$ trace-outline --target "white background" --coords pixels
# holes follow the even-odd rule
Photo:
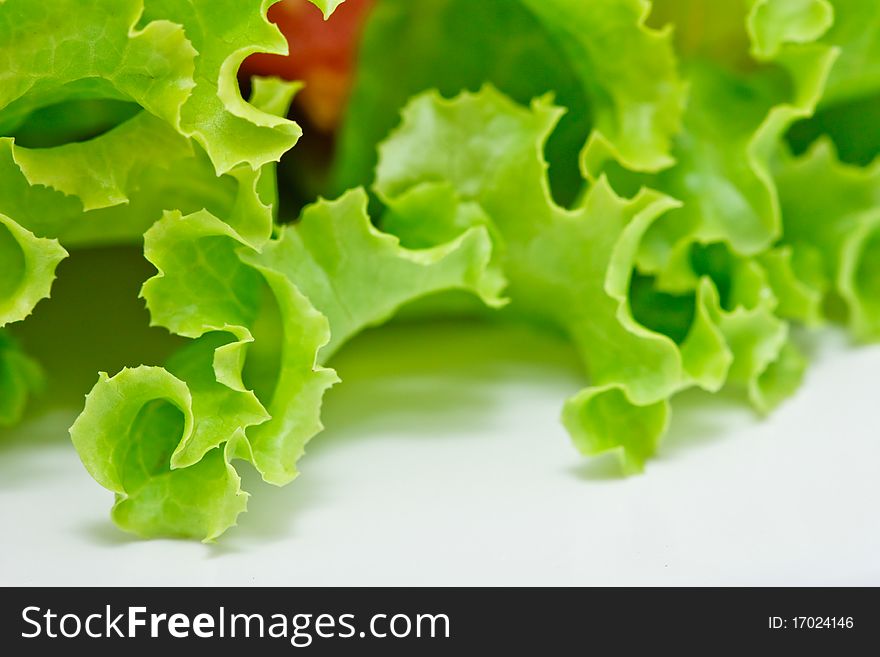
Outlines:
[[[620,478],[613,459],[585,460],[575,452],[558,420],[562,400],[585,383],[567,346],[517,330],[447,324],[431,327],[397,326],[363,335],[334,362],[345,382],[329,393],[325,409],[326,431],[315,439],[301,463],[302,477],[284,489],[274,489],[247,475],[251,511],[215,545],[169,540],[141,541],[120,533],[107,518],[112,495],[90,480],[65,436],[75,408],[43,412],[0,440],[0,585],[129,585],[661,585],[880,585],[880,475],[880,347],[852,347],[836,332],[824,332],[814,343],[814,363],[800,392],[766,420],[758,419],[734,397],[687,393],[676,399],[671,433],[643,476]]]

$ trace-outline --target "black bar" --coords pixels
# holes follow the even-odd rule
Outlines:
[[[160,649],[166,654],[192,654],[193,649],[209,649],[213,653],[275,655],[295,653],[324,654],[450,655],[463,650],[489,649],[492,654],[585,654],[603,646],[618,647],[624,655],[645,644],[669,653],[763,648],[774,649],[805,647],[838,651],[872,644],[878,637],[878,590],[870,588],[723,588],[583,589],[579,588],[423,589],[222,588],[218,589],[0,588],[0,645],[7,656],[68,647],[83,648],[90,655],[117,655],[128,647]],[[236,638],[229,637],[231,614],[262,615],[264,635],[276,620],[276,634],[284,627],[287,637],[258,637],[260,620],[250,619],[252,637],[243,637],[245,620],[236,619]],[[60,637],[59,620],[64,614],[75,614],[81,626],[76,638]],[[128,634],[129,607],[145,607],[134,616],[146,624],[135,626],[135,638],[119,638],[118,633]],[[173,614],[187,615],[175,628],[178,634],[188,630],[188,638],[173,638],[166,621]],[[213,631],[213,639],[194,636],[193,621],[199,613],[212,616],[212,628],[204,617],[199,628],[203,634]],[[109,632],[112,638],[85,637],[85,619],[95,613],[89,628],[94,634]],[[156,622],[157,638],[150,637],[152,614],[166,614]],[[63,630],[74,634],[78,621],[68,617]],[[296,648],[291,643],[294,615],[299,626]],[[111,620],[123,614],[113,627],[107,628],[107,605]],[[222,615],[225,638],[218,638]],[[47,630],[59,635],[56,639],[46,636]],[[41,633],[35,638],[22,638],[37,631]],[[387,637],[372,636],[372,630]]]

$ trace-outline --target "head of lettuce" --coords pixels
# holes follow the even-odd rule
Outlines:
[[[367,18],[324,192],[290,224],[280,215],[276,164],[303,135],[288,111],[301,83],[255,76],[244,99],[237,79],[242,62],[255,53],[284,55],[289,43],[267,16],[272,0],[55,0],[50,8],[30,0],[0,2],[0,211],[0,328],[0,400],[0,424],[15,424],[44,378],[64,375],[24,354],[13,333],[51,292],[56,268],[71,250],[101,244],[139,244],[157,272],[141,289],[152,321],[186,340],[168,361],[100,375],[70,433],[83,464],[97,482],[114,493],[113,519],[121,528],[145,536],[181,536],[213,540],[233,525],[248,502],[236,466],[246,460],[272,485],[291,482],[307,442],[321,430],[321,395],[339,379],[326,361],[349,339],[420,298],[455,291],[479,300],[467,312],[552,326],[570,339],[582,358],[587,386],[563,404],[562,420],[585,455],[614,451],[627,471],[639,472],[659,447],[678,391],[740,387],[758,411],[767,412],[796,389],[806,364],[791,329],[831,321],[846,323],[860,340],[880,336],[880,107],[880,5],[870,0],[655,0],[376,0]],[[312,0],[327,18],[342,3]],[[309,38],[319,39],[323,23],[309,23]]]

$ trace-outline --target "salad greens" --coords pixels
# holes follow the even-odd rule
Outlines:
[[[116,497],[112,517],[120,527],[143,536],[182,536],[213,540],[233,525],[247,504],[237,464],[246,460],[272,485],[293,481],[308,441],[321,431],[322,394],[340,379],[327,362],[345,342],[416,301],[457,290],[450,303],[423,308],[424,312],[474,312],[459,302],[461,291],[480,301],[480,314],[553,327],[571,339],[582,360],[589,385],[565,402],[561,418],[583,454],[617,453],[626,472],[639,472],[659,448],[678,392],[695,387],[711,392],[739,387],[759,412],[768,412],[797,389],[807,365],[794,330],[831,321],[846,324],[858,339],[880,339],[880,6],[872,0],[378,0],[368,17],[327,195],[304,207],[295,222],[280,216],[277,164],[304,132],[288,115],[301,83],[255,76],[244,99],[236,76],[250,53],[285,53],[287,41],[266,15],[274,0],[55,0],[52,9],[31,0],[0,1],[0,293],[0,427],[17,423],[53,368],[25,354],[6,326],[23,322],[51,292],[57,268],[72,249],[137,242],[156,271],[141,290],[152,321],[186,342],[168,361],[100,374],[69,433],[87,471]],[[310,0],[329,20],[342,1]]]

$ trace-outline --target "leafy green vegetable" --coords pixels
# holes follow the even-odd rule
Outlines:
[[[667,336],[647,330],[633,318],[627,300],[636,252],[646,230],[666,212],[678,205],[673,199],[646,190],[629,201],[616,195],[604,177],[599,178],[576,208],[570,211],[555,204],[550,195],[542,156],[543,146],[562,113],[545,99],[537,100],[529,110],[517,106],[489,86],[477,94],[465,94],[450,102],[434,94],[422,95],[406,108],[402,125],[381,148],[376,190],[391,210],[384,227],[406,239],[407,228],[418,225],[398,199],[410,205],[413,195],[436,195],[438,185],[452,191],[464,203],[477,203],[493,225],[502,267],[510,282],[511,311],[560,326],[571,337],[584,359],[594,387],[570,400],[565,413],[566,423],[581,448],[591,453],[605,450],[611,443],[622,448],[628,468],[639,469],[666,427],[666,399],[679,389],[698,381],[710,389],[719,387],[729,356],[718,350],[717,358],[709,359],[701,352],[706,343],[717,346],[721,338],[710,322],[697,321],[681,348]],[[451,149],[456,158],[436,158],[441,148]]]
[[[287,43],[265,17],[270,1],[227,2],[138,0],[86,3],[70,0],[54,4],[51,12],[33,3],[11,0],[0,5],[0,59],[18,64],[3,67],[0,122],[0,154],[0,326],[24,319],[40,299],[48,297],[56,266],[67,254],[63,247],[138,240],[164,213],[217,213],[241,241],[255,247],[270,239],[277,202],[273,162],[296,142],[300,128],[283,118],[297,85],[256,79],[251,104],[240,99],[236,74],[240,61],[252,51],[284,52]],[[92,475],[118,494],[113,517],[124,527],[147,536],[162,533],[216,537],[245,506],[235,472],[214,447],[231,436],[229,457],[243,428],[268,418],[252,392],[217,390],[213,372],[204,373],[196,347],[175,358],[168,371],[185,376],[193,389],[183,394],[164,370],[141,368],[100,379],[71,435]],[[39,385],[39,370],[4,334],[0,374],[0,420],[7,425],[20,417],[27,394]],[[72,112],[86,101],[98,108],[121,101],[140,110],[114,113],[120,123],[79,142],[76,130],[92,130]],[[56,139],[29,148],[15,143],[18,130],[32,133],[54,116],[61,118],[51,127]],[[182,440],[189,446],[177,459],[192,467],[173,473],[164,448]],[[235,368],[231,360],[221,383],[234,386]],[[163,398],[144,401],[144,396],[164,386]],[[174,406],[189,418],[181,429]],[[235,358],[235,345],[216,352]],[[223,420],[226,405],[241,412]],[[195,486],[205,497],[186,496]],[[201,421],[192,425],[193,411]]]
[[[266,163],[276,161],[295,144],[301,135],[300,127],[286,118],[266,112],[244,101],[239,92],[236,74],[241,64],[248,55],[256,52],[284,54],[288,51],[286,41],[276,27],[268,22],[265,15],[272,0],[146,0],[141,23],[170,21],[184,27],[188,39],[197,54],[193,76],[195,85],[180,109],[180,129],[183,134],[196,140],[206,151],[219,174],[226,173],[242,163],[256,169]]]
[[[186,216],[170,212],[147,232],[145,253],[161,272],[145,284],[143,293],[154,322],[195,341],[170,361],[167,367],[130,370],[113,378],[102,377],[70,435],[97,481],[118,493],[115,518],[124,527],[146,535],[185,535],[211,539],[231,525],[244,507],[237,476],[227,461],[234,456],[251,461],[269,483],[285,484],[297,475],[296,464],[308,440],[321,429],[320,409],[322,393],[337,380],[336,373],[319,365],[341,344],[363,328],[385,321],[401,304],[432,292],[454,288],[471,289],[497,305],[500,281],[487,272],[491,245],[484,229],[475,228],[450,243],[428,250],[406,251],[391,237],[373,229],[366,212],[366,194],[355,190],[336,201],[322,201],[306,209],[299,222],[257,250],[227,224],[205,211]],[[282,358],[273,392],[262,400],[244,386],[242,373],[265,296],[267,287],[282,315],[281,344],[274,346]],[[168,441],[162,452],[151,452],[153,466],[134,472],[137,489],[127,488],[100,467],[128,468],[129,454],[147,449],[139,443],[160,440]],[[187,526],[166,508],[200,509],[199,521]],[[125,399],[126,419],[107,409],[121,397]],[[118,439],[118,427],[131,425],[129,416],[138,418],[137,429]],[[169,431],[182,422],[163,402],[170,402],[184,417],[181,430]]]
[[[117,494],[112,517],[123,528],[145,536],[166,535],[203,537],[208,541],[222,533],[246,507],[247,495],[240,490],[240,479],[228,461],[228,452],[218,447],[207,454],[193,467],[173,470],[171,462],[180,445],[188,443],[199,426],[193,415],[195,402],[186,384],[160,368],[125,369],[111,379],[102,373],[99,383],[87,397],[85,409],[71,429],[72,439],[88,471],[103,486]]]
[[[27,317],[37,302],[49,296],[55,270],[58,264],[67,254],[57,240],[38,237],[3,214],[0,214],[0,276],[0,327],[13,322],[20,321]]]
[[[782,235],[782,209],[771,169],[784,153],[781,140],[791,123],[814,112],[838,51],[818,42],[832,24],[833,8],[824,1],[754,2],[725,7],[716,19],[678,33],[678,47],[689,88],[687,109],[663,171],[647,176],[618,153],[607,165],[609,178],[599,177],[570,214],[553,204],[545,178],[542,154],[557,118],[543,101],[532,104],[531,119],[488,89],[447,102],[437,96],[421,96],[405,109],[403,124],[381,148],[376,190],[391,210],[385,228],[425,244],[426,228],[405,217],[397,199],[448,184],[454,197],[477,204],[492,223],[503,270],[510,279],[511,309],[563,328],[581,351],[593,386],[569,401],[563,417],[579,447],[589,453],[619,450],[628,469],[637,471],[654,451],[668,421],[667,400],[677,391],[695,384],[714,391],[726,384],[743,385],[756,408],[765,412],[797,388],[806,363],[789,338],[788,318],[816,325],[820,320],[825,274],[812,249],[774,246]],[[716,4],[656,2],[653,24],[685,23],[700,6],[707,17]],[[667,193],[666,202],[640,222],[636,209],[620,228],[614,215],[648,197],[643,185]],[[580,158],[583,175],[593,181],[598,169],[587,145]],[[873,227],[858,234],[842,230],[860,245],[873,239]],[[681,308],[676,317],[653,310],[659,302]],[[870,270],[855,275],[861,290],[877,273]],[[848,297],[868,298],[874,289],[855,294],[848,285]],[[614,203],[591,205],[604,192]],[[561,238],[553,238],[558,223],[567,226]],[[612,195],[612,186],[628,195],[629,200]],[[571,232],[573,225],[585,233],[580,239]],[[445,150],[456,153],[454,158],[437,156]],[[860,302],[860,317],[870,311]]]
[[[626,181],[627,186],[646,184],[683,200],[682,208],[647,236],[638,260],[642,269],[662,275],[661,286],[675,290],[693,284],[692,277],[680,269],[692,242],[725,242],[737,254],[754,255],[771,246],[782,232],[778,197],[770,173],[770,163],[787,128],[797,119],[809,115],[815,108],[836,55],[833,49],[810,42],[830,26],[830,10],[815,10],[824,2],[769,2],[756,0],[736,4],[740,9],[717,29],[733,33],[726,38],[743,45],[721,58],[694,46],[682,46],[683,64],[690,83],[690,95],[682,132],[678,136],[674,153],[678,165],[651,178]],[[664,17],[678,18],[689,10],[691,2],[658,2]],[[707,13],[715,3],[707,3]]]
[[[152,321],[185,342],[167,362],[100,374],[70,435],[88,473],[117,496],[112,515],[118,526],[140,535],[217,539],[247,507],[237,465],[246,460],[272,485],[293,481],[308,443],[321,429],[322,394],[340,379],[327,360],[358,332],[389,320],[407,305],[450,291],[464,292],[501,318],[553,326],[569,337],[581,357],[588,385],[564,404],[562,419],[582,453],[616,452],[627,472],[638,472],[656,452],[669,423],[674,395],[688,388],[739,387],[759,412],[767,412],[797,389],[807,363],[792,337],[794,326],[844,321],[859,339],[880,339],[880,42],[880,10],[873,0],[419,0],[381,0],[373,11],[361,46],[355,85],[336,152],[334,200],[316,199],[287,226],[280,223],[276,164],[302,135],[287,111],[301,83],[254,77],[247,101],[239,91],[238,68],[251,53],[285,53],[287,40],[266,17],[273,0],[58,0],[51,6],[29,0],[0,0],[0,427],[17,422],[44,375],[8,331],[50,295],[57,267],[70,250],[93,245],[138,244],[157,272],[141,288]],[[310,0],[328,18],[342,0]]]
[[[866,169],[840,163],[830,142],[821,140],[802,158],[788,158],[778,167],[777,178],[783,210],[788,220],[785,229],[785,239],[794,253],[816,254],[823,279],[828,281],[832,292],[843,302],[846,312],[845,319],[857,336],[863,339],[877,339],[880,335],[880,206],[880,161]]]
[[[578,152],[590,136],[585,156],[594,170],[610,155],[641,171],[654,171],[670,164],[669,144],[681,121],[685,89],[677,74],[669,32],[659,32],[643,26],[650,5],[643,0],[597,0],[587,3],[571,0],[426,0],[415,3],[404,0],[385,0],[378,5],[368,25],[360,55],[359,76],[342,135],[337,176],[339,189],[370,181],[377,145],[397,122],[398,112],[412,95],[432,88],[451,96],[463,89],[477,90],[486,81],[523,103],[550,91],[569,110],[548,146],[554,188],[568,201],[581,182],[575,165]],[[388,84],[388,71],[394,71],[394,84]]]

